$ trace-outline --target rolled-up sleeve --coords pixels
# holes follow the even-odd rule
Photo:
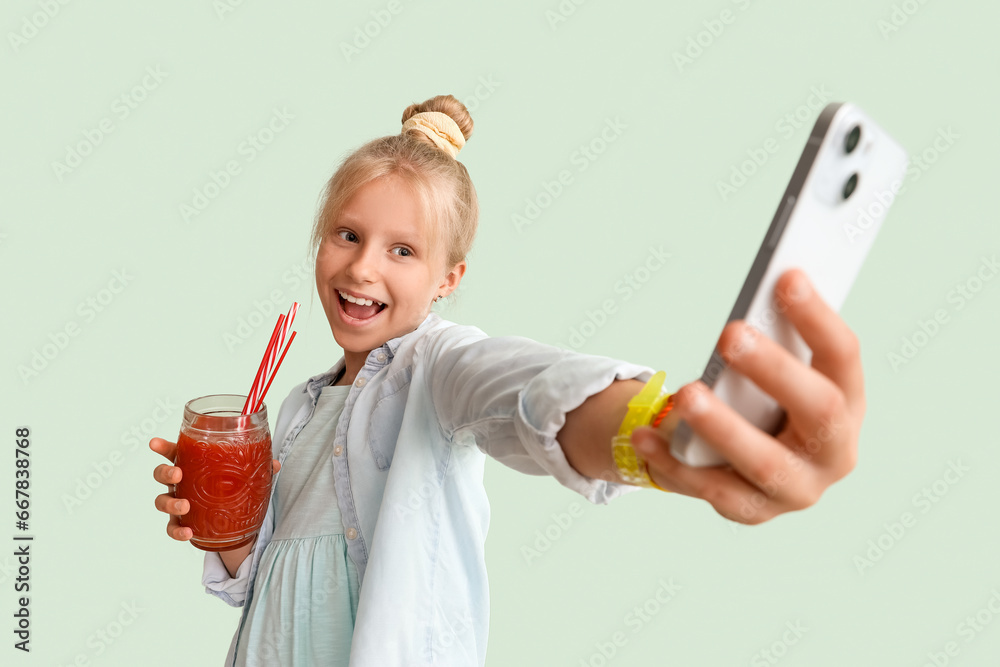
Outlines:
[[[245,600],[249,582],[249,574],[253,558],[253,551],[251,551],[238,568],[235,577],[230,577],[229,572],[218,553],[209,551],[205,553],[202,582],[205,586],[206,592],[217,596],[231,606],[238,607],[242,606]]]
[[[631,379],[647,380],[656,372],[653,368],[603,356],[570,351],[519,336],[489,337],[476,327],[461,325],[445,331],[428,348],[429,374],[433,401],[443,432],[457,444],[475,444],[485,453],[511,468],[530,475],[549,475],[595,504],[606,504],[615,497],[642,489],[636,486],[583,476],[570,465],[556,436],[566,422],[566,414],[616,380]]]

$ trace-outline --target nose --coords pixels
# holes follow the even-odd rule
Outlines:
[[[372,245],[358,246],[348,262],[345,272],[348,278],[357,283],[368,282],[373,282],[377,275],[377,257],[374,256],[378,249]]]

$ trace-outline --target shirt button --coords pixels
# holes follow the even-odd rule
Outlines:
[[[387,356],[383,353],[379,353],[377,356],[377,360],[380,361],[385,361],[386,357]]]
[[[346,534],[347,538],[352,540],[356,538],[357,536],[357,532],[355,528],[354,527],[350,527],[346,532]]]
[[[366,379],[363,377],[361,377],[356,380],[355,384],[360,387],[364,386]]]
[[[339,456],[341,454],[342,450],[342,446],[339,446],[339,445],[335,447],[334,452],[335,456]]]

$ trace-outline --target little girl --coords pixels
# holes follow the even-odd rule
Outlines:
[[[481,666],[485,663],[489,617],[489,594],[484,549],[491,511],[482,481],[486,454],[527,475],[549,475],[597,505],[647,485],[707,499],[722,515],[751,524],[813,503],[825,487],[851,470],[861,416],[860,363],[851,353],[851,333],[820,300],[806,295],[786,313],[814,349],[814,368],[807,368],[762,337],[737,340],[738,329],[724,332],[732,363],[788,407],[787,426],[775,439],[743,422],[696,382],[680,390],[668,420],[634,431],[632,443],[652,439],[653,449],[644,455],[647,484],[622,475],[611,455],[610,440],[625,416],[628,402],[656,372],[651,367],[561,349],[517,336],[489,337],[480,328],[448,322],[429,309],[459,286],[478,224],[478,200],[468,173],[457,157],[474,127],[466,107],[448,94],[405,109],[401,134],[374,139],[349,156],[330,179],[313,233],[316,285],[335,339],[345,353],[332,368],[294,387],[281,405],[272,433],[275,472],[269,508],[255,544],[226,553],[206,552],[202,580],[208,592],[243,610],[225,665]],[[730,466],[698,469],[681,465],[668,454],[668,435],[681,415],[728,459]],[[154,504],[170,516],[167,533],[176,540],[190,540],[191,530],[178,524],[190,506],[169,491],[184,475],[175,465],[159,464],[153,478],[169,486]],[[846,424],[817,451],[804,451],[811,426],[833,417]],[[176,444],[154,437],[149,447],[173,461]],[[763,496],[764,471],[788,473]],[[755,494],[762,499],[748,517],[739,507]]]

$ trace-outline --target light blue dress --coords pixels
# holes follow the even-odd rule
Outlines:
[[[240,631],[236,653],[236,664],[251,666],[348,666],[359,595],[359,579],[355,565],[349,556],[334,486],[333,453],[335,430],[351,386],[330,386],[321,389],[313,417],[298,435],[294,446],[284,461],[272,495],[276,522],[274,535],[261,557],[248,616]]]

